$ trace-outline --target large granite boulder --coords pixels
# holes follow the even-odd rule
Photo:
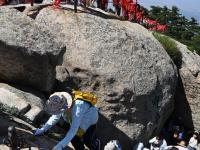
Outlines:
[[[177,42],[177,46],[182,55],[182,64],[179,69],[180,80],[179,85],[179,89],[181,90],[176,98],[176,103],[177,103],[176,107],[175,114],[181,117],[183,125],[187,128],[191,130],[194,128],[197,130],[200,130],[200,108],[199,110],[200,104],[200,56],[194,52],[188,51],[187,46]]]
[[[118,20],[107,19],[88,13],[78,13],[76,14],[71,11],[63,10],[59,10],[55,11],[49,8],[45,8],[36,16],[36,21],[42,25],[46,25],[57,37],[63,40],[63,43],[67,45],[66,51],[62,65],[65,69],[57,72],[67,75],[64,83],[64,76],[58,75],[59,78],[65,86],[72,86],[73,83],[82,90],[94,92],[98,98],[98,107],[101,114],[99,126],[98,130],[103,140],[107,142],[113,139],[119,140],[125,150],[131,149],[132,141],[141,141],[146,142],[152,135],[157,133],[162,127],[166,120],[173,110],[174,103],[173,99],[177,81],[177,76],[176,67],[166,52],[160,44],[146,29],[139,25],[128,22],[122,22]]]
[[[45,29],[45,25],[40,25],[36,23],[30,18],[18,11],[14,9],[0,8],[0,68],[0,79],[7,81],[31,86],[40,90],[45,91],[50,91],[54,85],[55,79],[55,70],[56,66],[62,58],[65,48],[51,33],[49,30]]]
[[[40,119],[41,119],[44,114],[44,103],[45,99],[44,95],[39,92],[32,90],[32,89],[20,86],[11,86],[7,84],[3,83],[0,83],[0,111],[4,111],[14,115],[20,116],[21,117],[29,122],[34,123],[41,121]]]

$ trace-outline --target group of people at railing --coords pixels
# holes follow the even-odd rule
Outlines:
[[[123,20],[128,20],[130,21],[139,23],[145,26],[147,29],[152,30],[160,31],[162,32],[167,30],[167,25],[164,25],[160,24],[158,20],[154,20],[150,19],[144,15],[144,10],[137,2],[137,0],[136,1],[132,0],[112,0],[113,7],[115,8],[115,13],[123,18]],[[1,5],[10,4],[29,3],[34,0],[0,0],[0,7]],[[96,7],[106,11],[108,7],[109,0],[96,0]],[[80,3],[86,6],[93,5],[95,0],[80,0],[79,4]],[[59,5],[61,0],[53,0],[53,4],[55,5]],[[43,1],[41,0],[35,0],[41,2]],[[69,3],[70,0],[68,0]]]

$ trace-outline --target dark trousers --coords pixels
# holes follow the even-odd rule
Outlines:
[[[97,142],[96,129],[96,125],[93,125],[89,127],[86,132],[81,138],[77,136],[74,137],[71,142],[73,146],[75,149],[76,150],[84,150],[85,148],[84,149],[84,144],[91,150],[99,150],[100,143]]]
[[[188,145],[187,149],[188,147],[188,150],[196,150],[196,148],[194,148]]]
[[[113,7],[115,7],[117,15],[120,16],[121,10],[121,9],[120,5],[116,5]]]
[[[103,0],[97,0],[97,8],[101,8],[101,1]]]

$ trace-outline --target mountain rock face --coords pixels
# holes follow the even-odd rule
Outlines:
[[[118,20],[114,20],[100,17],[91,13],[73,13],[72,11],[62,10],[55,11],[49,8],[45,8],[36,16],[36,22],[42,25],[46,25],[58,39],[61,39],[66,46],[66,52],[64,56],[63,63],[61,67],[63,71],[57,71],[61,85],[65,88],[73,83],[81,90],[93,92],[98,96],[98,106],[100,113],[100,121],[98,127],[99,133],[106,143],[113,139],[119,140],[124,149],[130,149],[134,140],[146,142],[152,135],[157,133],[162,127],[164,123],[173,110],[173,99],[177,81],[177,74],[175,66],[163,48],[146,29],[139,25],[128,22],[122,22]]]
[[[184,95],[184,97],[178,97],[176,101],[179,101],[176,103],[178,103],[177,107],[175,111],[179,116],[182,116],[182,121],[184,125],[190,129],[196,128],[194,129],[199,130],[200,130],[200,108],[199,110],[200,104],[200,57],[199,55],[188,50],[186,46],[178,42],[177,43],[178,47],[182,55],[182,65],[179,70],[180,77],[180,81],[182,85],[183,90],[182,95]]]
[[[38,24],[28,17],[24,15],[20,12],[14,9],[0,8],[0,70],[0,79],[7,81],[31,86],[40,90],[45,91],[50,91],[54,85],[55,79],[55,70],[56,66],[62,58],[65,48],[47,29],[43,29],[46,27]]]
[[[33,91],[33,90],[28,88],[16,86],[11,86],[7,84],[3,83],[0,83],[0,108],[1,112],[2,110],[15,115],[17,114],[18,115],[26,120],[30,122],[35,122],[43,115],[44,111],[44,103],[45,97],[41,93]]]

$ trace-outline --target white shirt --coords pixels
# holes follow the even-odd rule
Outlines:
[[[189,146],[193,148],[197,149],[198,143],[197,139],[196,139],[193,137],[191,137],[189,141]]]
[[[158,144],[159,143],[159,139],[158,141],[156,137],[155,137],[151,139],[150,138],[149,142],[151,145],[150,150],[156,149],[155,148],[155,146],[154,148],[152,144],[154,143]],[[158,149],[160,150],[164,150],[165,148],[166,146],[167,148],[167,143],[165,139],[164,139],[160,141],[160,147]]]

